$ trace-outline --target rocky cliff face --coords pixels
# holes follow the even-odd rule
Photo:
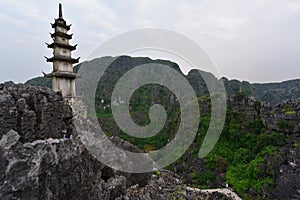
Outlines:
[[[171,197],[176,197],[184,199],[194,199],[200,196],[206,199],[232,199],[216,192],[211,194],[188,190],[174,173],[165,171],[159,172],[150,179],[150,174],[135,174],[118,172],[104,165],[94,158],[86,149],[73,126],[73,117],[72,110],[59,93],[54,92],[47,88],[18,85],[10,82],[0,85],[0,120],[1,124],[0,133],[0,199],[44,199],[57,199],[61,200],[78,199],[99,199],[103,200],[116,199],[163,199]],[[117,137],[112,137],[111,141],[120,148],[133,152],[140,152],[137,148]],[[62,138],[62,135],[67,133],[67,138]]]
[[[242,93],[238,93],[237,95],[228,97],[228,101],[227,106],[228,106],[227,119],[234,119],[238,121],[240,125],[241,131],[244,133],[251,132],[249,133],[254,132],[255,127],[254,126],[253,121],[254,123],[255,119],[260,117],[259,104],[255,97],[249,97],[244,95],[246,94]]]
[[[18,132],[21,142],[31,142],[38,139],[53,138],[62,138],[64,133],[72,134],[72,113],[71,109],[64,101],[61,95],[55,93],[48,88],[25,86],[21,84],[16,85],[12,82],[8,82],[0,85],[0,138],[2,136],[12,129]]]
[[[85,148],[78,138],[70,139],[54,139],[50,138],[43,140],[36,140],[32,142],[21,143],[20,139],[20,135],[16,132],[12,130],[3,136],[0,142],[0,159],[1,163],[0,180],[0,195],[1,199],[113,199],[124,193],[125,189],[130,186],[136,184],[145,185],[148,179],[148,175],[134,174],[126,174],[117,172],[105,166],[91,156]],[[120,148],[133,148],[125,145]]]
[[[280,166],[279,171],[280,174],[277,178],[276,182],[276,186],[273,191],[274,198],[275,197],[279,199],[294,200],[295,200],[300,198],[300,149],[298,145],[294,146],[296,144],[292,143],[282,149],[282,150],[287,152],[287,155],[284,164]]]
[[[195,200],[193,199],[214,200],[220,200],[218,199],[227,200],[232,200],[237,199],[230,195],[223,194],[217,191],[208,192],[204,190],[194,189],[195,188],[190,188],[184,185],[180,179],[180,177],[173,173],[169,171],[165,170],[160,170],[162,171],[156,173],[152,175],[150,182],[145,186],[147,187],[140,188],[136,186],[133,186],[127,189],[126,190],[125,195],[120,196],[117,200],[144,200],[177,199],[188,199]]]
[[[261,114],[264,125],[269,129],[278,132],[284,133],[289,136],[285,146],[281,148],[281,152],[284,156],[284,161],[282,165],[278,167],[277,171],[278,175],[276,181],[276,186],[273,191],[274,198],[283,199],[299,199],[300,195],[300,99],[291,99],[278,104],[273,108],[271,107],[269,103],[263,102],[261,110]]]
[[[10,82],[0,85],[0,199],[129,199],[157,199],[174,198],[193,199],[200,196],[206,199],[226,198],[219,194],[205,196],[198,192],[190,192],[174,174],[163,172],[151,178],[149,174],[134,174],[117,172],[96,160],[85,148],[78,137],[73,125],[73,113],[60,94],[46,88],[26,86]],[[255,125],[253,121],[261,118],[266,128],[278,132],[284,133],[290,137],[286,144],[282,147],[280,157],[284,160],[279,162],[277,157],[265,157],[261,170],[270,171],[267,166],[272,166],[276,179],[275,188],[270,193],[268,188],[262,188],[267,191],[265,195],[276,199],[299,199],[300,172],[299,167],[300,159],[300,100],[289,100],[277,105],[274,109],[267,103],[258,104],[255,99],[237,95],[228,99],[228,104],[230,111],[227,118],[235,118],[241,126],[241,132],[251,132]],[[135,152],[140,151],[129,143],[116,137],[111,138],[114,144],[122,148]],[[201,108],[205,116],[209,114],[209,99],[204,99]],[[188,166],[182,170],[195,166],[191,161],[191,157],[184,157]],[[196,165],[202,167],[200,160]],[[67,135],[66,139],[62,138],[63,134]],[[72,133],[73,139],[68,138]]]
[[[72,112],[70,108],[63,99],[61,95],[45,88],[25,86],[20,84],[16,85],[11,82],[0,85],[0,195],[0,199],[85,199],[114,199],[124,193],[126,188],[136,184],[145,185],[149,178],[149,174],[133,174],[117,172],[105,166],[94,158],[84,147],[73,128],[72,121]],[[118,138],[113,138],[112,141],[121,148],[135,151],[139,150],[127,142],[123,142]],[[73,135],[72,139],[69,138],[63,139],[61,135],[66,133]]]
[[[300,133],[300,99],[290,99],[276,105],[274,109],[273,109],[269,103],[265,102],[262,105],[261,113],[263,122],[265,126],[269,129],[279,132],[281,132],[289,134]]]

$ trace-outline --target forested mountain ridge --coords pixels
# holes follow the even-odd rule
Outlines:
[[[198,99],[199,107],[201,112],[200,123],[197,136],[187,152],[177,161],[167,168],[179,174],[184,182],[195,187],[208,188],[223,187],[227,184],[245,199],[290,199],[297,198],[300,182],[299,176],[300,132],[300,99],[300,79],[279,83],[251,84],[245,81],[229,80],[222,77],[227,93],[227,111],[225,125],[218,143],[205,159],[198,159],[198,152],[210,122],[211,102],[205,82],[196,70],[191,70],[185,77],[194,89]],[[166,88],[158,85],[145,85],[138,89],[132,96],[130,102],[130,113],[134,121],[139,125],[147,125],[150,121],[148,114],[151,104],[161,104],[168,112],[168,117],[164,128],[155,136],[144,139],[132,137],[120,130],[113,119],[110,107],[110,98],[115,84],[127,71],[139,65],[150,63],[154,63],[167,65],[181,73],[179,66],[173,62],[161,60],[152,60],[148,58],[134,58],[127,56],[121,56],[110,65],[99,82],[96,97],[96,109],[100,124],[107,135],[112,136],[118,136],[130,142],[145,152],[161,148],[174,138],[180,119],[179,105],[173,93]],[[107,58],[100,58],[92,61],[86,62],[76,66],[73,71],[77,72],[80,66],[96,64],[101,65]],[[27,82],[27,84],[38,85],[49,85],[44,78],[38,78]],[[218,80],[211,73],[200,72],[210,79]]]
[[[250,83],[246,81],[230,80],[223,76],[223,79],[227,94],[234,94],[240,91],[245,92],[248,96],[252,96],[256,97],[259,101],[266,101],[270,102],[273,106],[285,100],[290,99],[300,98],[300,79],[289,80],[281,82],[275,83]],[[121,62],[123,67],[126,65],[131,67],[144,64],[151,63],[158,63],[168,65],[177,68],[181,73],[179,66],[175,63],[170,61],[164,60],[153,60],[149,58],[145,57],[138,57],[120,56],[113,64],[114,71],[115,70],[123,72],[124,68],[116,68]],[[25,84],[36,86],[46,86],[51,88],[51,81],[49,78],[39,77],[27,80]],[[198,83],[198,88],[205,88],[205,84],[203,80],[195,70],[191,70],[186,76],[186,77],[191,83],[196,82]],[[82,62],[74,67],[74,71],[77,72]],[[211,77],[211,78],[215,78],[215,76],[208,72],[202,72]],[[196,89],[196,93],[201,96],[205,94]],[[98,58],[100,60],[104,58]]]

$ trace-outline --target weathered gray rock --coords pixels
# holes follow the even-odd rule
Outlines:
[[[262,195],[269,198],[276,199],[299,199],[300,191],[300,150],[299,145],[300,137],[299,139],[300,127],[300,99],[293,99],[287,100],[273,107],[267,102],[262,102],[261,107],[259,111],[255,110],[255,101],[248,101],[244,98],[239,102],[232,98],[229,101],[229,105],[231,112],[235,110],[241,113],[241,109],[235,109],[244,104],[245,121],[252,120],[257,116],[261,117],[263,123],[267,130],[274,131],[290,135],[290,139],[281,149],[280,154],[278,154],[274,157],[265,157],[265,163],[260,166],[264,175],[268,174],[276,179],[275,188],[271,189],[265,185],[262,188]],[[248,192],[255,195],[256,191],[252,189]]]
[[[112,170],[102,164],[91,155],[77,137],[73,139],[53,139],[37,140],[33,142],[22,143],[18,140],[19,136],[16,132],[10,131],[0,139],[0,198],[3,199],[61,199],[114,199],[124,193],[125,189],[133,184],[146,183],[149,176],[138,174],[123,174]],[[121,148],[128,148],[128,146],[124,146]]]
[[[68,199],[103,199],[105,200],[114,199],[124,193],[126,188],[138,183],[142,185],[147,183],[151,174],[134,174],[117,172],[104,165],[93,157],[86,149],[79,138],[79,135],[73,127],[73,118],[72,110],[59,93],[56,93],[46,88],[17,85],[9,82],[4,84],[0,84],[0,199],[28,199],[32,200],[37,199],[61,200]],[[116,144],[121,148],[129,150],[137,151],[138,149],[129,143],[115,137]],[[73,139],[63,139],[61,134],[66,131],[73,134]]]
[[[261,114],[264,125],[269,129],[279,132],[281,132],[289,134],[300,133],[300,99],[290,99],[278,104],[273,109],[270,104],[271,103],[263,102],[261,110]]]
[[[185,186],[177,175],[169,171],[165,170],[161,170],[157,172],[157,174],[152,176],[150,181],[145,187],[141,188],[136,185],[131,187],[127,189],[125,194],[117,198],[117,200],[149,200],[156,199],[154,200],[167,199],[185,199],[190,200],[194,199],[213,200],[217,200],[222,199],[227,200],[234,199],[218,192],[209,193],[198,190],[190,190]]]
[[[110,199],[115,198],[120,196],[125,193],[124,192],[126,188],[126,178],[123,176],[117,176],[109,179],[105,184],[105,197],[106,199]]]
[[[283,152],[287,150],[287,154],[286,159],[283,165],[280,166],[279,171],[280,173],[276,181],[276,186],[273,191],[274,198],[281,199],[290,200],[294,200],[299,199],[300,191],[300,148],[298,145],[292,144],[288,144],[283,150]],[[298,140],[299,142],[299,137]]]
[[[59,93],[54,92],[47,88],[26,86],[20,84],[16,85],[11,82],[0,84],[0,199],[111,199],[164,199],[171,197],[187,199],[194,199],[200,196],[206,199],[215,199],[226,198],[222,194],[216,193],[208,196],[195,192],[188,191],[176,175],[162,170],[161,175],[153,176],[149,184],[149,174],[122,173],[105,166],[92,156],[81,142],[73,126],[73,115],[71,109]],[[241,114],[240,121],[251,122],[261,115],[267,128],[296,136],[299,131],[299,100],[290,100],[278,105],[273,109],[268,105],[263,103],[261,110],[257,110],[256,100],[252,98],[245,98],[238,100],[233,97],[228,99],[230,108]],[[300,156],[299,144],[294,142],[299,140],[294,138],[292,143],[286,145],[282,151],[285,160],[283,164],[274,165],[274,172],[278,173],[275,187],[272,198],[285,199],[297,199],[300,182],[299,160]],[[133,152],[139,152],[138,148],[116,137],[110,139],[114,144],[126,150]],[[294,123],[293,129],[280,126],[278,122],[284,120]],[[62,135],[66,130],[68,134],[73,134],[73,139],[62,139]],[[276,162],[275,158],[266,158],[266,162]],[[191,163],[190,157],[183,157],[187,164]],[[209,106],[203,108],[204,113],[209,113]],[[263,191],[269,192],[269,188],[264,186]],[[87,113],[81,113],[85,118]],[[243,131],[248,131],[246,125]],[[199,167],[201,163],[196,163]]]
[[[241,121],[252,121],[259,115],[259,111],[257,107],[257,101],[255,97],[249,97],[247,96],[240,98],[237,96],[231,96],[228,99],[228,101],[227,105],[233,115],[237,114],[241,117]],[[231,118],[232,118],[232,116],[228,116]]]
[[[0,132],[0,136],[1,138],[3,134],[5,134],[12,129],[17,127],[17,113],[15,105],[15,102],[11,95],[6,92],[4,92],[0,90],[0,128],[1,126]]]
[[[72,112],[70,108],[63,99],[62,94],[54,92],[48,88],[27,86],[20,84],[15,85],[13,82],[8,82],[0,85],[0,137],[5,134],[11,129],[16,130],[21,137],[20,140],[24,142],[31,142],[38,139],[42,139],[51,137],[54,138],[61,138],[64,132],[71,134],[72,128]]]
[[[0,147],[1,172],[0,185],[0,195],[1,199],[81,199],[85,198],[92,199],[101,199],[105,186],[105,181],[101,179],[102,170],[104,166],[98,162],[89,154],[78,140],[49,139],[47,140],[37,140],[33,142],[23,143],[19,141],[5,149]],[[3,136],[1,142],[10,137],[11,131]]]
[[[17,143],[20,137],[18,133],[13,130],[9,131],[6,135],[3,135],[2,139],[0,141],[0,147],[7,150],[8,149],[13,145]]]

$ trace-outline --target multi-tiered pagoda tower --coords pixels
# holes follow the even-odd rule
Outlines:
[[[72,34],[67,33],[70,29],[71,24],[67,25],[65,20],[63,19],[62,10],[62,6],[63,5],[59,4],[59,17],[55,20],[54,24],[51,24],[54,29],[54,33],[50,34],[53,40],[53,44],[47,44],[48,48],[53,49],[53,57],[49,58],[45,57],[48,62],[53,62],[53,71],[49,74],[45,74],[46,77],[52,77],[52,89],[58,92],[58,91],[62,92],[63,96],[69,98],[76,96],[75,87],[75,79],[77,76],[73,71],[73,64],[78,63],[80,58],[73,59],[71,55],[71,52],[76,49],[77,45],[73,46],[68,43],[72,38]]]

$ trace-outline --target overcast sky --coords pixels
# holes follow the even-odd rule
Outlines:
[[[233,79],[246,80],[252,82],[276,82],[291,79],[300,78],[300,0],[294,0],[204,0],[95,0],[68,0],[60,1],[63,5],[63,15],[67,22],[72,24],[70,33],[74,33],[72,44],[79,44],[74,57],[80,56],[83,62],[98,45],[114,36],[124,32],[139,28],[150,27],[157,27],[176,31],[185,35],[195,41],[205,49],[217,66],[221,75]],[[51,72],[52,68],[50,63],[45,62],[44,56],[51,57],[52,53],[46,46],[44,42],[51,43],[49,32],[53,32],[50,25],[58,15],[58,1],[50,0],[28,0],[24,1],[16,0],[1,0],[0,11],[1,28],[0,33],[0,49],[1,67],[0,82],[11,80],[18,82],[23,82],[33,77],[42,75],[42,71]],[[152,57],[158,57],[157,53]]]

